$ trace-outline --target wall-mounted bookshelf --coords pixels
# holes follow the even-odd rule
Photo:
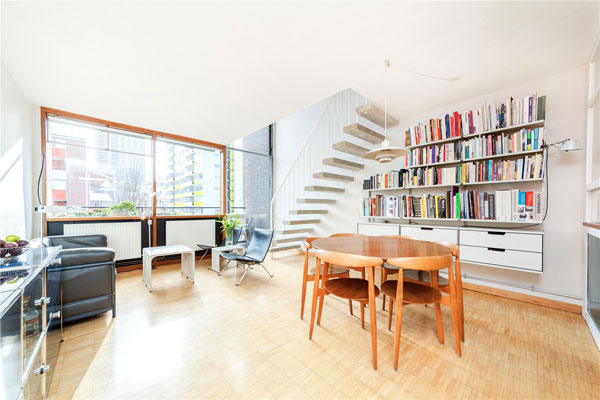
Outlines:
[[[406,159],[407,165],[399,170],[377,175],[364,182],[363,190],[370,196],[363,199],[363,217],[377,220],[435,221],[442,223],[453,223],[491,225],[530,225],[543,223],[543,187],[547,158],[544,133],[545,121],[545,96],[540,97],[534,96],[518,99],[510,98],[499,106],[486,105],[463,113],[452,112],[439,119],[431,119],[428,123],[415,125],[406,131],[406,147],[410,152]],[[522,190],[521,184],[539,185],[540,191]],[[388,186],[393,179],[394,188],[376,188],[380,186]],[[427,184],[414,186],[415,182]]]

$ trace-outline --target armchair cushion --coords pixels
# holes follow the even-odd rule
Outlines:
[[[68,249],[98,247],[107,247],[107,238],[105,235],[97,234],[91,234],[89,235],[71,235],[49,236],[44,238],[44,244],[47,246],[62,246],[63,250]]]
[[[92,247],[88,248],[71,248],[63,249],[60,255],[62,267],[75,266],[89,264],[93,264],[105,262],[113,262],[115,259],[115,251],[112,249],[104,247]]]

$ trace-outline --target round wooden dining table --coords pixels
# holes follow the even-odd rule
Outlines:
[[[332,237],[316,239],[312,243],[312,248],[317,249],[355,255],[380,258],[384,261],[390,258],[438,256],[448,255],[452,252],[447,246],[431,242],[405,238],[385,236],[346,236],[344,237]],[[373,367],[377,369],[376,313],[374,284],[374,268],[368,268],[369,294],[368,304],[370,321],[373,359]],[[319,290],[313,290],[313,297],[309,337],[311,340],[317,306],[320,297],[319,311],[321,310],[326,292],[321,274],[321,262],[317,261],[315,272],[315,283],[320,282]],[[323,277],[326,278],[327,274],[328,264],[324,263]]]

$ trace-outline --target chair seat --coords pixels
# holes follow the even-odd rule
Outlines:
[[[328,271],[328,276],[331,276],[343,274],[344,274],[350,271],[346,268],[341,267],[333,266],[330,265]],[[316,269],[316,267],[311,267],[308,273],[310,275],[315,275]],[[324,270],[325,269],[321,268],[321,274],[323,274]]]
[[[403,300],[405,303],[418,304],[427,304],[434,303],[440,300],[442,296],[440,291],[429,286],[410,282],[404,282],[403,287]],[[397,284],[397,280],[392,280],[382,283],[382,290],[385,295],[395,298],[396,296]]]
[[[228,260],[235,261],[237,261],[245,263],[260,263],[260,260],[255,259],[251,257],[245,256],[247,255],[242,255],[231,253],[221,253],[220,256]]]
[[[351,300],[364,301],[368,301],[368,281],[360,278],[338,278],[336,279],[332,279],[325,282],[325,289],[330,293],[342,298]],[[375,285],[375,296],[380,295],[380,289]]]

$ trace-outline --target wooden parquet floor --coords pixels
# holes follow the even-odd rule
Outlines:
[[[304,321],[299,318],[302,258],[296,255],[278,260],[267,259],[267,266],[276,277],[270,279],[260,267],[249,273],[241,287],[234,286],[242,271],[233,269],[219,277],[207,268],[211,260],[196,265],[196,283],[192,284],[180,275],[178,264],[160,267],[153,272],[153,292],[149,294],[143,282],[141,270],[117,274],[117,317],[113,319],[109,313],[66,326],[63,344],[49,394],[49,399],[164,399],[175,398],[262,399],[405,398],[600,399],[600,354],[582,317],[575,314],[465,290],[465,340],[462,359],[455,354],[450,314],[447,307],[442,307],[446,345],[438,343],[433,307],[405,306],[398,372],[392,368],[393,334],[387,330],[387,313],[377,309],[379,363],[377,371],[372,370],[368,316],[366,330],[361,329],[359,318],[349,316],[347,302],[328,296],[324,306],[322,324],[316,327],[313,340],[308,341],[309,299]]]

